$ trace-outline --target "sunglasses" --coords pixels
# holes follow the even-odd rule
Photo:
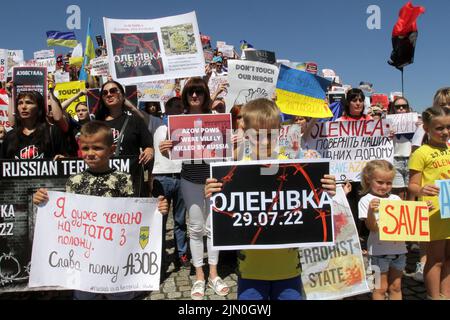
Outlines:
[[[118,94],[120,92],[119,88],[115,87],[115,88],[108,89],[110,90],[104,89],[102,92],[102,96],[104,96],[104,97],[109,95],[110,93],[111,95]]]
[[[191,96],[195,93],[197,96],[202,95],[206,94],[205,93],[203,89],[197,89],[193,88],[195,89],[189,89],[188,94],[190,96]]]
[[[394,105],[394,108],[398,110],[403,109],[409,109],[409,105],[407,104],[403,104],[405,105]]]

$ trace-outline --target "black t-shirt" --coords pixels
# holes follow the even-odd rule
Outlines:
[[[147,128],[143,120],[135,115],[130,115],[124,114],[116,119],[104,122],[113,130],[114,142],[116,144],[118,144],[118,139],[127,116],[130,117],[120,144],[120,155],[140,155],[140,148],[144,149],[149,147],[153,148],[153,138]]]
[[[50,133],[50,140],[48,144],[45,144],[41,141],[37,141],[36,136],[37,132],[35,131],[31,134],[27,136],[22,133],[17,131],[17,129],[13,129],[6,134],[2,147],[1,156],[4,159],[18,159],[22,160],[31,159],[50,159],[59,154],[64,155],[66,154],[65,145],[63,138],[63,134],[57,126],[53,126],[47,125],[47,129]],[[12,142],[14,136],[18,136],[18,146],[12,151],[7,150]]]

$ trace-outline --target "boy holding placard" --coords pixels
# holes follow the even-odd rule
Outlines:
[[[111,129],[100,121],[87,122],[81,129],[80,136],[80,148],[83,159],[89,168],[81,173],[70,177],[66,184],[66,192],[78,194],[105,197],[131,197],[135,194],[133,188],[131,177],[129,174],[119,172],[111,168],[109,161],[114,154],[115,150],[114,141]],[[123,300],[133,299],[134,292],[121,293],[102,295],[78,291],[75,291],[74,298],[77,300],[88,300],[101,299],[103,296],[108,299]],[[48,194],[46,189],[39,189],[33,196],[33,203],[40,206],[49,200]],[[159,197],[158,210],[163,214],[168,214],[168,201],[163,197]]]

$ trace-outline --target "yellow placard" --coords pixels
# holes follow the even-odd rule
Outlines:
[[[84,81],[75,81],[71,82],[61,83],[56,84],[54,92],[55,92],[55,96],[59,99],[61,103],[71,98],[77,94],[81,91],[86,89],[86,85]],[[75,106],[80,102],[86,102],[86,96],[83,95],[78,99],[73,102],[66,110],[72,117],[76,117]]]
[[[333,114],[329,108],[327,103],[325,100],[319,99],[280,89],[276,89],[277,98],[276,103],[277,105],[283,113],[291,115],[302,116],[314,118],[329,118],[333,117]]]
[[[430,242],[429,209],[426,202],[417,202],[393,200],[380,200],[379,217],[379,225],[380,241],[405,241]]]

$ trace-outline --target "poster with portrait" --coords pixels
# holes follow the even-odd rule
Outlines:
[[[104,23],[107,45],[109,49],[108,55],[111,74],[114,79],[124,84],[133,84],[152,81],[200,76],[205,75],[205,61],[195,11],[187,14],[151,20],[123,20],[104,18]]]

